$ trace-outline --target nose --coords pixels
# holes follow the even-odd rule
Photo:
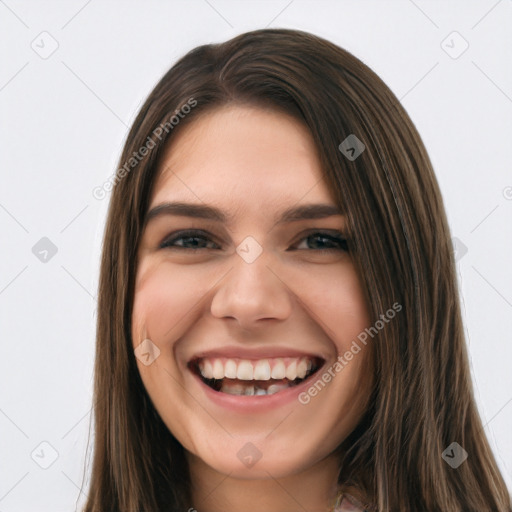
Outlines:
[[[263,252],[254,262],[248,263],[236,253],[233,256],[234,265],[222,280],[211,302],[211,313],[216,319],[230,318],[236,320],[240,327],[244,329],[253,329],[261,325],[261,320],[285,320],[291,314],[292,306],[292,293],[286,280],[279,275],[278,266]]]

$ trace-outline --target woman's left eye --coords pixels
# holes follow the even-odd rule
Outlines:
[[[160,244],[160,248],[172,248],[188,250],[213,249],[221,248],[209,238],[209,234],[205,232],[196,230],[188,230],[175,233]],[[348,251],[348,247],[347,240],[342,237],[341,233],[331,234],[323,232],[313,232],[302,238],[299,244],[296,244],[295,249],[301,250],[308,249],[323,251]],[[299,247],[305,243],[310,246],[312,244],[317,247]]]
[[[341,236],[341,233],[337,233],[336,235],[320,232],[316,232],[308,235],[301,240],[306,242],[313,240],[313,245],[317,245],[320,239],[320,247],[313,247],[313,250],[330,251],[337,251],[341,250],[344,251],[348,251],[348,247],[347,240]],[[296,247],[299,249],[304,249],[300,247]],[[303,244],[303,242],[300,243],[299,246]]]

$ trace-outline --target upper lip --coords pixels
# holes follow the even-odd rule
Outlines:
[[[276,347],[278,346],[255,348],[251,348],[232,346],[225,346],[225,347],[202,351],[196,353],[191,357],[189,361],[199,360],[205,358],[227,358],[253,360],[266,359],[282,357],[305,357],[318,358],[324,360],[328,359],[326,355],[321,353],[304,350],[299,350],[295,348],[287,347]]]

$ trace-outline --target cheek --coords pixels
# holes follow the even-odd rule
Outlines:
[[[137,272],[132,318],[132,333],[135,346],[146,337],[156,342],[159,346],[179,337],[181,331],[186,330],[187,316],[193,315],[194,306],[198,304],[202,291],[202,284],[188,273],[181,272],[172,265],[157,261],[153,262],[142,263]]]
[[[370,323],[368,308],[360,281],[352,264],[348,262],[346,264],[340,265],[335,269],[331,266],[321,269],[313,274],[304,274],[300,280],[304,291],[303,298],[311,312],[329,337],[335,344],[339,352],[346,350],[351,343]]]
[[[371,326],[371,322],[363,287],[352,264],[347,262],[333,270],[333,267],[322,269],[313,275],[306,275],[301,280],[305,291],[303,298],[313,316],[334,345],[338,356],[343,358],[343,368],[331,366],[331,375],[325,375],[333,394],[332,402],[338,404],[340,413],[346,413],[354,407],[357,402],[364,402],[372,386],[373,378],[372,350],[370,344],[364,344],[358,340],[358,336]],[[329,413],[326,409],[326,414],[334,414],[332,408]]]
[[[357,338],[371,323],[363,288],[352,264],[347,263],[335,269],[332,267],[318,270],[314,275],[306,275],[301,280],[304,290],[303,299],[308,301],[307,305],[312,315],[335,346],[338,359],[326,368],[318,377],[323,382],[313,381],[303,398],[307,402],[306,410],[314,411],[316,419],[311,429],[320,433],[324,439],[319,449],[327,453],[335,448],[356,426],[366,408],[373,384],[372,346],[357,342]]]

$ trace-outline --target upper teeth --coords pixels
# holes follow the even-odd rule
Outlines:
[[[297,378],[304,378],[313,365],[312,358],[307,357],[295,358],[287,358],[278,358],[255,360],[220,358],[204,358],[199,361],[198,366],[201,374],[204,378],[211,379],[225,379],[223,378],[246,380],[259,380],[282,379],[294,380]]]

